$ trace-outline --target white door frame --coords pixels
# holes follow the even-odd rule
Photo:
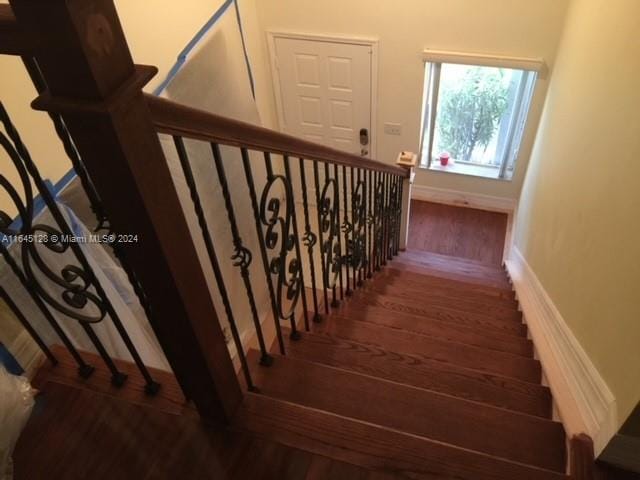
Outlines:
[[[374,38],[353,37],[311,34],[295,32],[279,31],[268,30],[267,33],[267,39],[274,92],[279,130],[283,132],[284,121],[283,104],[282,99],[278,65],[277,66],[275,42],[277,38],[305,40],[322,42],[339,43],[367,46],[371,48],[371,76],[370,135],[371,141],[370,143],[371,159],[378,160],[377,149],[377,114],[378,92],[378,39]]]

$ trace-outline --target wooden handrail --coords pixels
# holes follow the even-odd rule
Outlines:
[[[146,93],[145,97],[151,113],[152,119],[158,132],[211,142],[241,147],[306,159],[389,173],[406,178],[409,174],[407,169],[350,154],[268,129],[181,105]]]
[[[9,4],[0,4],[0,54],[17,55],[23,55],[33,51],[36,43],[32,37],[27,35],[19,25]]]

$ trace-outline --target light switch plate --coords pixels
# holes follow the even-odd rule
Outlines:
[[[401,135],[402,133],[402,128],[401,124],[397,123],[385,123],[384,126],[384,133],[390,135]]]

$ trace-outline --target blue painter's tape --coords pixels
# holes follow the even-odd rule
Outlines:
[[[242,43],[245,61],[247,68],[252,95],[255,101],[255,90],[254,81],[251,68],[250,62],[247,51],[243,30],[239,8],[238,1],[234,0],[234,2],[239,30]]]

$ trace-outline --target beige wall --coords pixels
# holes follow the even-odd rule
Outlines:
[[[567,4],[567,0],[403,0],[399,1],[343,0],[264,0],[257,3],[260,21],[264,30],[291,31],[306,33],[369,37],[379,39],[378,160],[393,162],[400,150],[418,150],[423,80],[422,52],[426,48],[544,58],[550,66],[554,60]],[[527,132],[514,182],[504,182],[422,170],[418,172],[417,180],[420,184],[516,199],[519,193],[537,122],[533,121]],[[541,80],[534,99],[532,118],[539,117],[548,80]],[[384,122],[402,123],[402,136],[390,136],[383,133]]]
[[[223,2],[223,0],[188,0],[188,6],[183,2],[156,0],[152,9],[148,3],[140,0],[116,0],[116,5],[135,63],[154,65],[159,68],[159,73],[144,90],[151,91],[160,83],[176,60],[178,54]],[[1,98],[37,164],[43,177],[57,181],[72,167],[65,154],[46,114],[32,110],[28,104],[36,97],[36,93],[19,58],[0,55],[0,86]],[[266,75],[256,57],[263,55],[262,48],[266,48],[258,33],[255,0],[241,0],[240,5],[250,56],[255,64],[256,76],[263,79]],[[8,157],[0,151],[0,170],[15,185],[19,185],[19,180]],[[6,209],[12,217],[16,212],[5,191],[0,191],[0,209]],[[265,109],[264,102],[259,101],[258,106],[261,112]],[[264,90],[264,82],[259,82],[259,94]],[[259,99],[270,97],[262,94]],[[0,0],[0,3],[9,3],[5,0]],[[268,118],[270,113],[262,113]]]
[[[571,6],[544,112],[521,199],[515,234],[515,242],[616,397],[621,424],[640,399],[640,61],[640,2],[636,0],[575,0]]]

